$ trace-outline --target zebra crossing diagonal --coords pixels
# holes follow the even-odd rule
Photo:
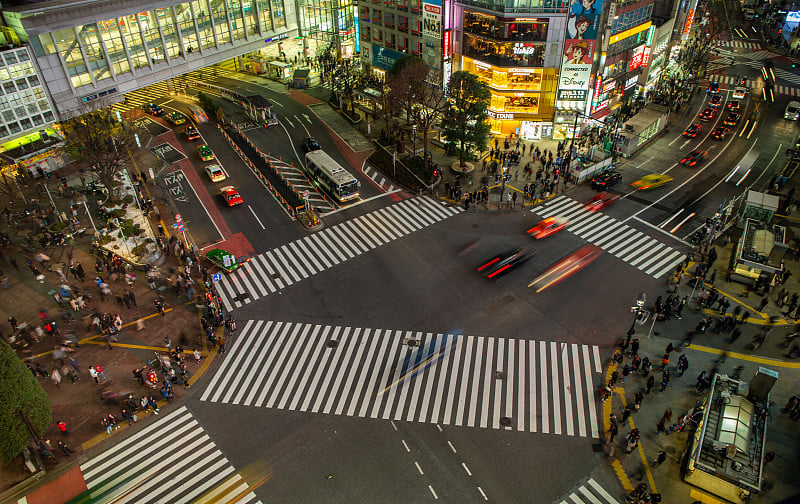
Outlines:
[[[575,491],[570,493],[565,499],[558,502],[557,504],[620,504],[620,501],[613,497],[609,491],[604,488],[593,478],[589,478],[586,482],[578,487]]]
[[[326,414],[482,428],[503,429],[558,435],[600,438],[594,382],[600,378],[601,366],[598,347],[590,345],[401,330],[322,325],[276,321],[250,320],[244,326],[200,397],[200,401]]]
[[[257,504],[262,504],[190,412],[184,406],[158,419],[148,426],[80,465],[88,490],[94,499],[104,496],[131,504],[181,504],[195,502],[199,499],[207,502]]]
[[[162,81],[136,90],[125,93],[125,102],[119,102],[112,105],[112,109],[122,113],[142,106],[151,103],[156,99],[170,95],[169,88],[166,81]]]
[[[569,220],[566,230],[595,245],[646,274],[655,278],[660,278],[676,267],[682,260],[683,253],[601,212],[588,212],[581,203],[562,195],[532,209],[531,212],[545,218],[557,216],[564,217]]]
[[[405,200],[323,229],[313,234],[258,255],[234,273],[224,276],[216,285],[216,291],[226,310],[230,311],[301,281],[332,267],[464,211],[461,207],[447,207],[426,195]]]
[[[375,169],[369,165],[365,165],[363,169],[363,173],[371,180],[382,189],[386,192],[390,192],[395,188],[391,181],[386,179],[382,174]]]

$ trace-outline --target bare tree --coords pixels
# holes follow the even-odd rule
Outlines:
[[[134,131],[130,126],[117,120],[111,108],[107,107],[102,109],[86,113],[68,120],[62,124],[65,137],[64,151],[74,160],[85,164],[96,173],[109,192],[110,202],[114,203],[117,199],[113,189],[115,182],[115,175],[126,166],[130,148],[135,144]]]
[[[422,132],[423,149],[427,153],[428,140],[428,136],[434,126],[440,122],[448,104],[447,99],[441,88],[427,82],[420,89],[416,99],[418,104],[414,109],[413,114],[414,122]]]

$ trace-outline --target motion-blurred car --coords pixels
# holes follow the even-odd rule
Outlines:
[[[212,182],[218,182],[226,179],[227,175],[219,164],[213,164],[205,167],[205,171]]]
[[[236,189],[232,186],[226,186],[220,189],[220,193],[223,199],[229,207],[232,207],[243,204],[243,200]]]
[[[699,133],[702,129],[702,125],[698,124],[700,123],[696,123],[691,125],[684,131],[682,135],[691,138],[695,138]]]
[[[595,190],[601,191],[611,187],[622,180],[622,174],[615,170],[607,170],[593,176],[591,180],[591,187]]]
[[[714,94],[709,100],[709,105],[712,107],[718,107],[721,105],[722,101],[722,96],[718,94]]]
[[[740,114],[735,112],[729,112],[725,119],[724,118],[723,123],[725,126],[734,127],[738,124],[738,121],[740,117]]]
[[[318,150],[321,150],[321,148],[317,141],[312,137],[306,137],[303,141],[303,146],[306,152],[310,152]]]
[[[601,248],[595,245],[586,245],[553,265],[540,275],[528,284],[528,287],[537,287],[536,292],[540,292],[561,282],[567,279],[590,264],[602,255],[603,251]]]
[[[726,106],[726,109],[730,111],[737,112],[741,111],[741,102],[736,100],[732,100],[734,101],[730,101]]]
[[[185,117],[178,112],[173,112],[166,115],[166,120],[174,126],[177,126],[185,123]]]
[[[709,121],[715,118],[716,114],[716,109],[709,107],[704,110],[700,113],[699,118],[702,120]]]
[[[740,87],[735,87],[732,95],[733,99],[738,100],[746,98],[747,90],[745,87],[738,86]]]
[[[713,94],[718,93],[720,86],[719,82],[715,81],[710,83],[707,89],[707,93]]]
[[[202,144],[197,147],[198,155],[202,161],[210,161],[214,159],[214,155],[213,152],[209,146],[205,144]]]
[[[593,197],[584,205],[584,209],[591,212],[599,211],[609,206],[615,202],[619,197],[619,195],[615,195],[607,192],[601,192]]]
[[[142,110],[147,113],[152,115],[158,117],[162,116],[164,114],[164,110],[158,105],[151,103],[142,106]]]
[[[567,225],[569,221],[563,217],[548,217],[533,227],[527,230],[527,234],[537,239],[542,239],[552,235],[564,229]]]
[[[192,141],[200,139],[200,134],[198,130],[194,127],[192,126],[188,126],[184,131],[185,137],[186,135],[187,140]]]
[[[524,246],[513,250],[506,251],[494,256],[476,269],[486,278],[495,278],[524,263],[529,257]]]
[[[249,258],[238,259],[232,254],[222,249],[215,248],[209,251],[205,256],[207,260],[227,273],[232,273],[240,268],[244,263],[249,261]]]
[[[653,189],[661,186],[674,179],[666,174],[650,174],[630,184],[638,190],[644,190]]]
[[[720,126],[716,128],[711,132],[711,137],[717,140],[724,140],[728,132],[728,128],[727,128],[723,126]]]
[[[679,163],[690,167],[694,166],[705,158],[708,152],[701,149],[696,149],[686,155]]]

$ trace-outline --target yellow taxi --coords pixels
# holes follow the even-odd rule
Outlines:
[[[674,179],[666,174],[650,174],[630,184],[639,190],[644,190],[653,189],[661,186]]]

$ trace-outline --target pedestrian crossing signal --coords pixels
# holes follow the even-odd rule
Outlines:
[[[638,310],[636,314],[636,319],[635,319],[637,324],[641,325],[645,323],[649,317],[650,313],[648,310]]]

